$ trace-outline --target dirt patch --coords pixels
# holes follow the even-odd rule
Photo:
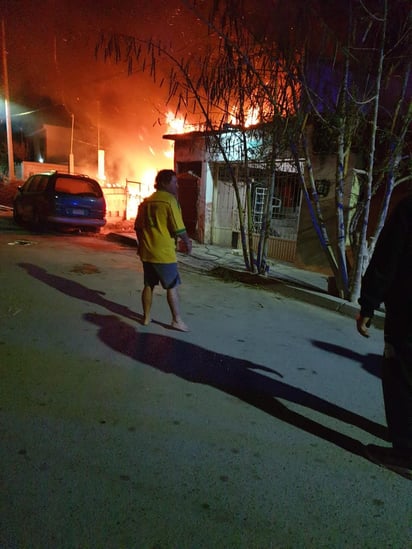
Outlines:
[[[218,278],[226,282],[233,282],[235,281],[257,287],[272,288],[277,288],[283,283],[279,280],[266,277],[263,275],[256,274],[245,271],[240,271],[224,267],[216,267],[209,272],[210,276]]]
[[[71,270],[70,272],[73,272],[79,274],[96,274],[101,272],[99,268],[92,264],[84,263],[83,264],[79,264],[74,266]]]

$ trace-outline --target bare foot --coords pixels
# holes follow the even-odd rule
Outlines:
[[[151,319],[149,318],[143,318],[142,323],[142,325],[147,326],[151,323]]]
[[[177,321],[172,321],[171,325],[173,328],[173,329],[184,332],[188,332],[190,331],[189,327],[182,321],[181,320]]]

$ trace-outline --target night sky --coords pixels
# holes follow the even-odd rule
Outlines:
[[[144,1],[44,0],[40,3],[29,0],[0,0],[0,16],[5,20],[9,89],[12,111],[26,111],[28,102],[31,109],[41,104],[40,98],[49,97],[52,104],[62,104],[74,115],[75,127],[88,125],[89,135],[82,145],[84,153],[88,148],[94,158],[99,135],[101,148],[106,149],[106,171],[122,182],[126,178],[141,180],[146,169],[155,171],[164,167],[172,167],[170,142],[161,138],[169,130],[163,115],[170,109],[165,106],[165,91],[152,83],[146,74],[138,72],[129,77],[125,65],[104,61],[101,55],[96,60],[95,49],[101,30],[115,31],[141,37],[157,36],[163,39],[172,40],[176,47],[184,49],[195,34],[193,18],[179,1],[158,0]],[[0,80],[3,85],[3,67]],[[75,141],[80,132],[74,132]]]

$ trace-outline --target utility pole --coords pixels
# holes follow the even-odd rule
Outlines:
[[[9,181],[15,179],[14,162],[13,145],[12,130],[10,110],[9,92],[6,47],[5,26],[4,17],[2,20],[2,56],[3,62],[4,84],[4,97],[5,111],[6,123],[7,141],[8,155],[9,177]]]
[[[100,100],[97,103],[98,112],[97,135],[98,162],[98,171],[97,175],[99,182],[103,182],[106,180],[105,171],[105,151],[100,148]]]
[[[74,115],[72,112],[71,117],[71,136],[70,145],[69,164],[69,172],[70,174],[74,173],[74,162],[73,145],[74,125]]]

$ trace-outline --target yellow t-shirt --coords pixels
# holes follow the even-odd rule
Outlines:
[[[142,261],[157,263],[177,263],[175,237],[186,231],[182,217],[180,207],[174,195],[166,191],[158,190],[142,202],[139,206],[137,215],[134,226],[138,236],[139,242],[139,253]]]

